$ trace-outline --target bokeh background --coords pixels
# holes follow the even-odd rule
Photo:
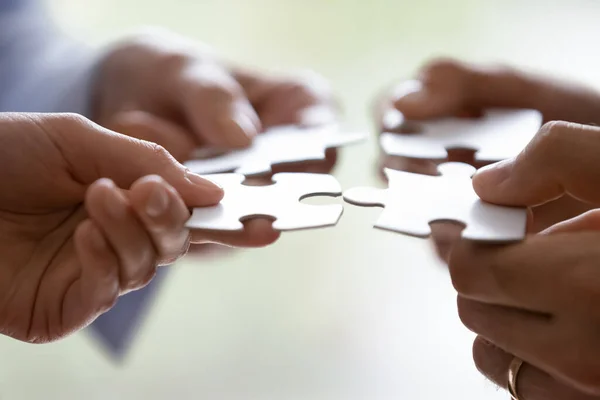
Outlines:
[[[56,344],[33,346],[0,337],[0,400],[68,399],[370,399],[504,399],[509,396],[479,375],[471,359],[472,334],[462,327],[456,313],[455,294],[444,266],[437,260],[430,242],[370,229],[380,210],[348,206],[337,228],[285,234],[276,245],[264,249],[227,252],[207,257],[188,257],[171,268],[155,295],[148,314],[124,355],[116,358],[87,330]],[[160,25],[208,44],[236,63],[277,70],[313,69],[330,80],[344,108],[344,124],[348,129],[374,131],[370,108],[374,98],[386,85],[412,76],[418,67],[433,56],[452,56],[479,62],[502,62],[596,84],[599,78],[600,2],[589,0],[556,1],[552,0],[368,0],[47,0],[56,21],[70,33],[100,46],[143,25]],[[345,188],[357,185],[383,185],[376,172],[377,148],[372,138],[368,143],[343,150],[335,174]]]

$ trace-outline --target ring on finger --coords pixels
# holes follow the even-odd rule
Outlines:
[[[519,372],[523,364],[522,360],[516,357],[512,361],[509,367],[508,372],[508,390],[511,396],[512,400],[524,400],[519,398],[517,389],[518,377]]]

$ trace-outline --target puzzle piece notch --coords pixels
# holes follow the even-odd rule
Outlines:
[[[355,188],[347,190],[343,196],[348,203],[365,206],[380,206],[384,208],[374,227],[420,237],[429,237],[431,233],[430,223],[438,221],[452,221],[466,225],[461,236],[466,239],[493,242],[507,242],[518,241],[524,238],[527,215],[525,209],[499,206],[483,202],[478,197],[472,187],[471,177],[475,171],[474,167],[461,163],[443,163],[438,169],[441,175],[431,176],[387,169],[385,173],[389,181],[389,189]]]
[[[447,118],[424,122],[404,121],[417,124],[420,128],[418,133],[406,134],[385,132],[381,134],[380,145],[385,153],[392,156],[437,160],[447,159],[449,150],[464,149],[470,150],[475,152],[474,160],[481,162],[495,162],[516,156],[528,144],[538,131],[541,126],[543,119],[540,111],[527,109],[488,109],[482,118]]]
[[[308,128],[303,128],[295,126],[285,126],[273,128],[266,132],[257,136],[249,148],[228,152],[223,155],[211,158],[187,161],[186,166],[192,171],[199,174],[206,174],[221,173],[231,171],[248,176],[254,176],[266,174],[271,172],[271,166],[281,164],[325,160],[327,149],[356,143],[365,139],[365,134],[349,134],[341,133],[337,125],[329,125],[324,127]]]
[[[278,231],[285,231],[332,226],[337,223],[343,212],[343,206],[339,204],[325,205],[311,205],[300,203],[303,198],[318,196],[338,197],[342,192],[340,184],[333,176],[322,174],[294,173],[280,173],[273,176],[273,184],[268,186],[247,186],[243,184],[245,177],[240,174],[217,174],[206,177],[224,188],[225,195],[220,204],[212,207],[196,208],[185,226],[191,229],[200,229],[224,231],[242,231],[244,227],[241,221],[257,217],[266,217],[274,219],[273,228]]]

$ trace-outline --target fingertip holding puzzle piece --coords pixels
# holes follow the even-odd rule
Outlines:
[[[301,173],[280,173],[273,176],[273,184],[266,186],[244,186],[244,178],[270,173],[273,165],[287,163],[325,159],[325,150],[361,141],[365,135],[340,133],[336,126],[319,128],[282,127],[273,129],[257,137],[251,147],[212,158],[188,162],[187,166],[194,172],[203,174],[224,188],[225,196],[218,206],[195,209],[186,227],[192,229],[239,231],[244,229],[243,220],[262,216],[273,219],[273,230],[282,231],[335,226],[343,213],[343,205],[337,204],[316,206],[299,203],[304,198],[322,195],[336,197],[342,195],[342,188],[332,175]],[[438,165],[439,177],[388,169],[384,170],[390,186],[386,189],[364,188],[352,188],[343,193],[344,201],[361,206],[379,206],[384,208],[374,227],[419,237],[428,237],[431,233],[429,223],[440,221],[452,221],[466,225],[461,237],[470,240],[502,243],[522,240],[526,233],[527,212],[525,208],[505,207],[482,202],[473,189],[471,181],[475,168],[467,164],[449,162]],[[416,158],[445,159],[449,148],[464,148],[476,151],[476,159],[492,162],[515,156],[526,146],[541,125],[541,114],[533,110],[489,110],[482,119],[450,119],[422,123],[423,133],[416,135],[382,133],[380,141],[382,148],[387,154]],[[233,171],[237,173],[212,173]]]
[[[500,206],[482,202],[472,188],[471,177],[476,169],[466,164],[458,163],[444,163],[439,168],[442,176],[431,176],[386,169],[389,180],[389,189],[352,188],[342,194],[347,203],[363,206],[380,206],[385,207],[374,227],[420,237],[428,237],[431,233],[429,223],[437,221],[453,221],[465,224],[462,235],[465,239],[489,242],[509,242],[524,239],[527,216],[526,209]],[[244,229],[242,221],[255,217],[274,218],[273,230],[286,231],[333,226],[337,224],[343,212],[343,206],[338,204],[326,205],[310,205],[299,203],[303,198],[321,195],[335,197],[342,195],[341,186],[333,176],[322,174],[296,173],[281,173],[273,176],[274,184],[267,186],[247,186],[243,184],[245,177],[240,174],[219,174],[206,177],[224,188],[225,196],[219,205],[212,207],[196,208],[187,224],[190,229],[229,231],[240,231]]]

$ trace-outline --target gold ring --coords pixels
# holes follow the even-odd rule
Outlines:
[[[511,396],[512,400],[521,400],[518,395],[517,388],[518,375],[521,368],[523,364],[522,360],[516,357],[512,361],[509,367],[508,374],[508,390]]]

